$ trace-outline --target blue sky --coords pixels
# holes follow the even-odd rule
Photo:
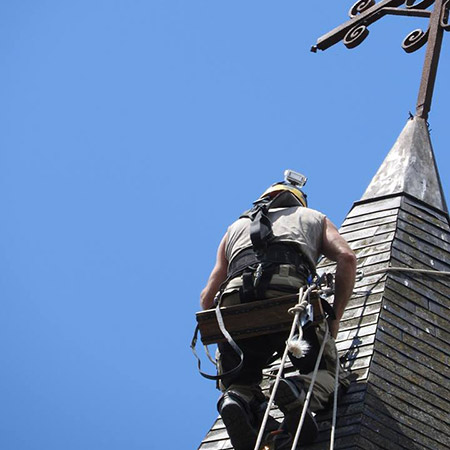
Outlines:
[[[310,177],[306,189],[311,207],[322,210],[339,226],[354,201],[359,199],[408,119],[408,111],[414,111],[424,53],[405,54],[399,44],[410,31],[425,24],[424,19],[388,17],[371,26],[371,34],[361,46],[349,52],[341,43],[321,54],[308,51],[317,38],[346,20],[352,2],[253,1],[148,0],[32,1],[0,2],[0,299],[0,449],[5,450],[196,449],[216,417],[215,404],[218,394],[212,383],[199,377],[189,347],[201,290],[214,263],[216,247],[228,225],[270,184],[281,179],[285,168],[298,170]],[[449,193],[448,111],[449,43],[446,35],[430,119],[432,139],[445,193]]]

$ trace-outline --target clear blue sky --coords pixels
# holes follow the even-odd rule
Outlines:
[[[344,21],[352,1],[325,0],[320,2],[249,0],[244,1],[168,0],[24,0],[0,3],[0,446],[1,450],[175,450],[196,448],[216,417],[215,404],[218,394],[212,383],[199,377],[189,346],[201,290],[213,265],[216,247],[227,226],[270,184],[281,179],[284,168],[296,169],[308,175],[307,191],[311,207],[322,210],[339,226],[354,201],[358,200],[405,124],[410,110],[414,111],[424,52],[406,55],[399,45],[408,32],[424,24],[424,19],[387,17],[372,26],[368,40],[351,52],[340,44],[321,54],[308,52],[318,37]],[[448,84],[450,77],[449,37],[447,32],[430,120],[433,143],[445,191],[449,193]]]

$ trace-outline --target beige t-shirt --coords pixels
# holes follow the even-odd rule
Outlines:
[[[312,268],[315,268],[318,259],[321,251],[323,230],[325,215],[313,209],[301,207],[270,208],[268,215],[272,223],[272,229],[275,237],[273,242],[278,243],[284,242],[297,245],[300,251],[308,260]],[[229,227],[227,232],[226,255],[227,260],[231,262],[236,255],[244,249],[252,247],[250,235],[250,230],[251,220],[247,218],[240,218]]]

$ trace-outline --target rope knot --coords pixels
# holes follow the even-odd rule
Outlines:
[[[291,307],[288,311],[289,314],[293,315],[297,313],[298,311],[299,315],[306,309],[307,303],[308,302],[304,303],[305,302],[298,304],[297,304],[293,307]]]

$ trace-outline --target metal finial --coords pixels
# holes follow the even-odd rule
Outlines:
[[[443,31],[450,31],[449,19],[450,13],[450,0],[383,0],[378,3],[374,0],[358,0],[349,10],[350,20],[341,25],[319,38],[316,44],[312,47],[310,51],[324,50],[341,41],[350,49],[354,48],[362,43],[368,37],[370,25],[386,15],[398,15],[429,18],[429,25],[427,30],[417,29],[408,34],[402,44],[402,48],[408,53],[414,52],[428,42],[421,82],[416,109],[416,115],[426,120],[430,110],[443,36]],[[429,9],[434,3],[434,9]]]

